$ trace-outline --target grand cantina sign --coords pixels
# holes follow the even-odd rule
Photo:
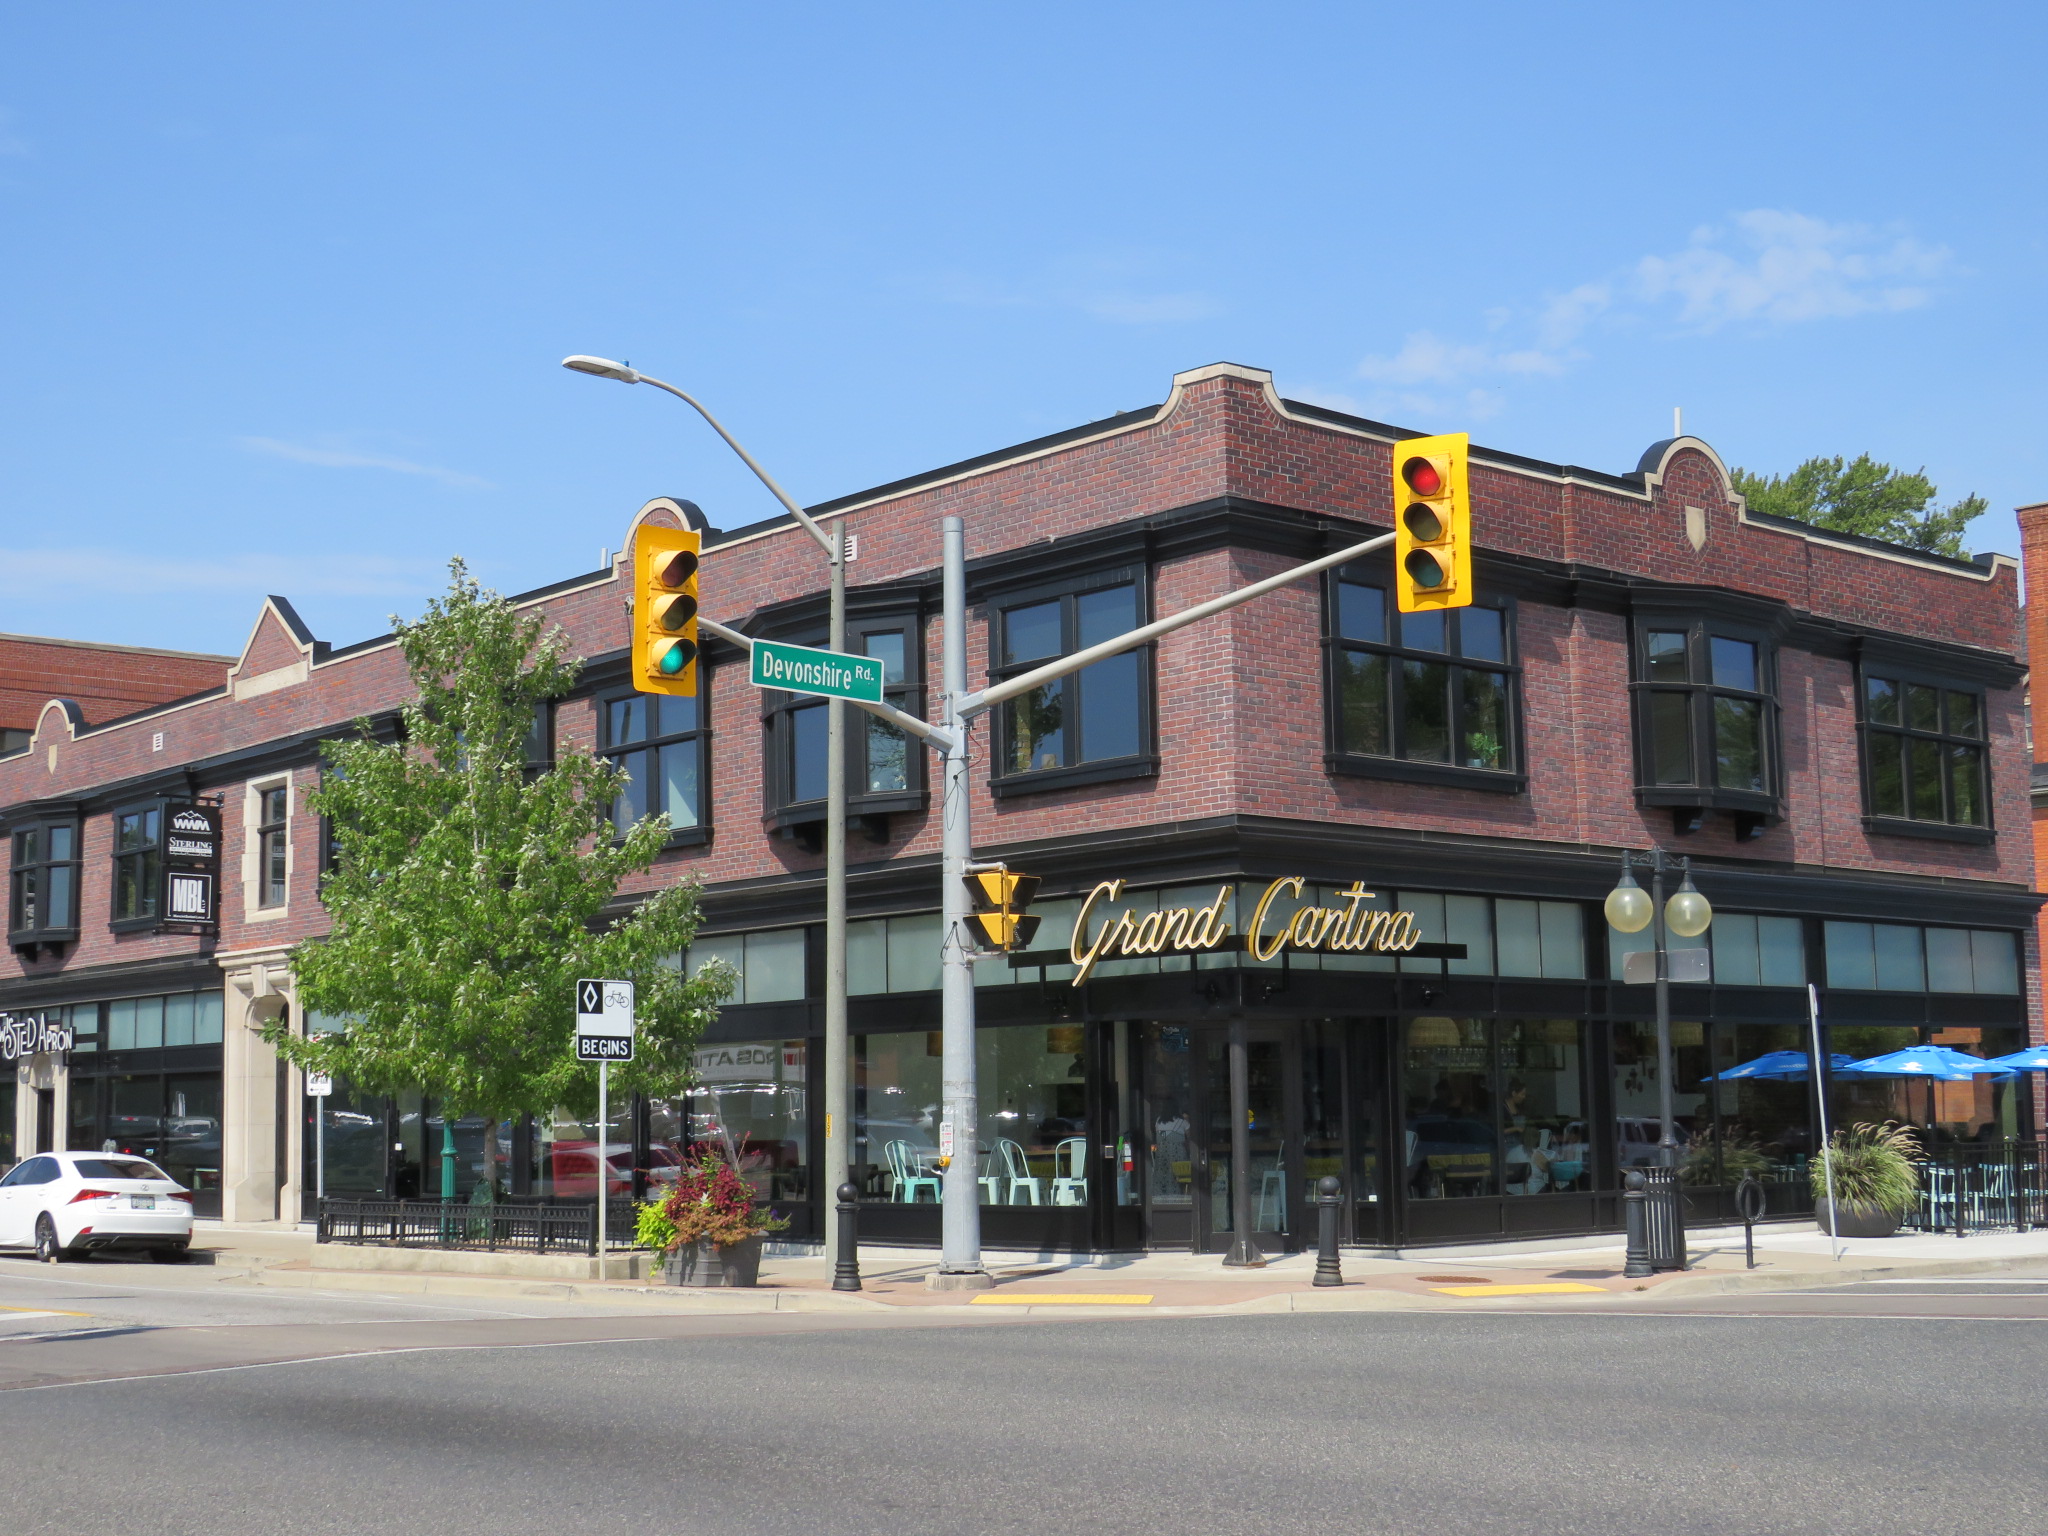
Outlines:
[[[1282,893],[1299,900],[1306,884],[1302,876],[1273,880],[1259,897],[1241,946],[1256,960],[1269,961],[1286,949],[1332,953],[1408,955],[1463,959],[1466,946],[1422,942],[1413,912],[1364,906],[1377,896],[1360,881],[1335,894],[1340,906],[1303,906],[1282,917],[1271,910]],[[1114,879],[1097,884],[1080,906],[1070,939],[1070,958],[1077,969],[1073,985],[1083,984],[1099,962],[1112,959],[1233,950],[1231,923],[1225,918],[1235,887],[1226,883],[1208,905],[1160,909],[1144,913],[1097,914],[1100,906],[1120,900],[1126,882]]]

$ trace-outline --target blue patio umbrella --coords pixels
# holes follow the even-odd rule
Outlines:
[[[1701,1080],[1707,1082],[1758,1079],[1793,1081],[1803,1081],[1809,1076],[1809,1057],[1802,1051],[1783,1049],[1771,1052]],[[1853,1059],[1845,1054],[1836,1054],[1831,1057],[1832,1068],[1840,1069]]]
[[[2048,1045],[2041,1045],[1987,1060],[1983,1065],[1987,1068],[2000,1068],[2014,1072],[2029,1071],[2048,1072]]]
[[[1836,1069],[1841,1076],[1912,1078],[1945,1081],[1967,1081],[1980,1074],[2008,1076],[2010,1069],[1944,1046],[1920,1045],[1850,1063]]]

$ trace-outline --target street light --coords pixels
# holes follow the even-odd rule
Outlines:
[[[1679,890],[1666,901],[1664,890],[1667,860],[1661,847],[1654,847],[1647,856],[1624,850],[1620,878],[1603,902],[1606,921],[1617,931],[1630,935],[1652,927],[1660,1110],[1659,1161],[1666,1167],[1675,1167],[1677,1159],[1673,1100],[1674,1082],[1669,1003],[1670,961],[1667,933],[1693,939],[1705,933],[1712,921],[1712,906],[1691,881],[1688,858],[1678,860],[1682,881]],[[1651,889],[1647,894],[1634,878],[1634,867],[1647,867],[1651,874]]]
[[[826,1144],[823,1189],[836,1191],[848,1181],[851,1139],[847,1018],[845,702],[836,696],[827,700],[826,956],[825,1059]],[[827,554],[830,566],[829,648],[845,651],[845,541],[838,522],[828,531],[811,518],[699,401],[679,388],[608,359],[579,354],[562,359],[564,369],[630,384],[648,384],[675,396],[695,409]],[[839,1224],[828,1219],[824,1224],[828,1268],[851,1256],[838,1254]]]

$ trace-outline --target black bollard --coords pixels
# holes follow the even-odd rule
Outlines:
[[[835,1265],[831,1290],[859,1292],[862,1288],[857,1255],[857,1229],[858,1189],[851,1182],[840,1185],[837,1191],[837,1228],[839,1256]]]
[[[1754,1225],[1765,1210],[1765,1191],[1752,1172],[1745,1173],[1734,1193],[1734,1200],[1745,1227],[1745,1246],[1746,1268],[1755,1269],[1753,1239]]]
[[[1313,1281],[1315,1287],[1340,1286],[1344,1283],[1341,1271],[1338,1244],[1339,1220],[1341,1201],[1341,1182],[1336,1176],[1325,1176],[1318,1181],[1319,1221],[1317,1259]]]
[[[1626,1257],[1624,1277],[1634,1279],[1651,1277],[1655,1272],[1651,1263],[1648,1244],[1645,1176],[1639,1171],[1631,1170],[1625,1175],[1623,1196],[1626,1234]]]

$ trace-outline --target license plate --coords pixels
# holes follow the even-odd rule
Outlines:
[[[152,1195],[136,1195],[131,1197],[131,1208],[135,1210],[154,1210],[156,1206],[156,1197]]]

